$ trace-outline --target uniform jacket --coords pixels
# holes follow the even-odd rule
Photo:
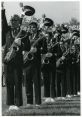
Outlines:
[[[4,69],[7,82],[8,83],[13,83],[14,75],[14,71],[22,72],[23,62],[23,58],[22,51],[25,50],[29,51],[30,49],[30,42],[28,38],[28,34],[27,37],[24,38],[21,44],[21,46],[14,60],[12,60],[14,61],[9,64],[5,64]],[[4,59],[6,55],[9,50],[9,49],[11,46],[14,40],[14,39],[12,35],[12,28],[10,26],[6,25],[5,25],[5,29],[8,29],[4,31],[6,32],[3,33],[6,33],[6,41],[4,50],[3,59]],[[19,37],[24,36],[25,32],[24,34],[24,31],[21,31],[21,34],[20,32]],[[6,21],[7,22],[5,19],[4,17],[3,23],[4,21],[4,25]],[[4,13],[3,11],[2,13]]]

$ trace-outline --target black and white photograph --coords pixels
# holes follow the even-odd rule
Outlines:
[[[47,0],[42,1],[36,0],[37,1],[30,0],[8,1],[4,0],[0,2],[1,6],[1,68],[2,66],[1,75],[1,88],[2,112],[2,116],[81,116],[81,87],[80,64],[80,8],[80,0],[74,1],[67,0],[57,1],[53,0],[45,1]]]

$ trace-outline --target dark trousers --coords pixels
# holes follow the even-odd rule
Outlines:
[[[77,69],[76,67],[77,77],[77,92],[80,92],[80,63],[77,63]]]
[[[55,70],[51,70],[53,71],[45,71],[43,72],[44,86],[44,97],[50,97],[54,98],[56,95],[55,81]]]
[[[71,83],[70,87],[71,85],[71,94],[77,94],[77,77],[76,64],[72,64],[71,66],[70,75],[71,80],[70,85]]]
[[[40,84],[41,78],[41,72],[40,67],[41,69],[40,64],[35,64],[33,63],[29,65],[25,70],[25,75],[26,73],[25,78],[25,83],[26,91],[27,99],[27,103],[32,104],[33,104],[33,82],[34,84],[35,98],[35,103],[37,104],[41,104],[41,82]]]
[[[69,95],[71,94],[71,78],[70,74],[71,68],[72,67],[68,66],[66,68],[66,94]]]
[[[7,68],[6,71],[6,84],[7,94],[7,98],[6,102],[7,100],[7,105],[12,105],[21,106],[23,104],[22,95],[22,69],[20,67],[15,69],[16,68],[12,69],[12,65],[9,69],[9,67],[5,67]]]
[[[57,97],[65,97],[66,95],[66,78],[65,80],[66,76],[65,78],[65,72],[64,72],[61,70],[62,71],[58,70],[56,72],[56,89],[57,93],[56,91]]]

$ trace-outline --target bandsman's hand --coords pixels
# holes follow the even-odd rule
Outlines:
[[[65,60],[65,56],[62,56],[61,59],[64,60]]]
[[[32,47],[31,50],[31,52],[35,53],[37,50],[37,48],[36,47]]]
[[[19,46],[21,46],[21,38],[18,38],[13,41]]]

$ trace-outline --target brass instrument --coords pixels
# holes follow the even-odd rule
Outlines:
[[[12,60],[16,57],[17,53],[18,52],[20,48],[19,44],[16,43],[15,40],[14,41],[9,49],[9,50],[6,55],[4,59],[4,62],[8,64],[8,63],[12,62]],[[27,35],[27,33],[24,37],[20,38],[15,38],[21,40],[25,38]]]
[[[56,62],[56,66],[58,69],[60,65],[63,64],[64,59],[63,61],[62,57],[60,57]],[[69,49],[65,52],[64,52],[62,56],[65,57],[68,55],[70,50]]]
[[[36,53],[37,49],[36,48],[36,44],[43,39],[44,36],[40,36],[34,43],[34,39],[32,42],[32,44],[31,48],[35,49],[33,50],[28,51],[30,52],[25,52],[23,56],[24,65],[25,63],[26,65],[27,61],[30,61],[34,59],[34,53]]]
[[[42,64],[49,64],[49,60],[52,56],[52,53],[49,52],[44,55],[42,60]]]
[[[80,51],[79,54],[78,54],[76,63],[79,63],[80,61]]]
[[[53,55],[51,52],[47,52],[43,57],[42,60],[42,64],[49,64],[50,63],[49,60]],[[51,42],[50,44],[50,48],[48,49],[52,49],[60,42],[58,42],[54,44]]]
[[[34,59],[34,53],[38,50],[36,49],[37,50],[33,52],[31,49],[29,52],[25,52],[23,56],[23,59],[25,65],[28,60],[30,61]]]
[[[51,42],[48,42],[48,40],[46,36],[47,42],[47,46],[48,52],[47,53],[43,55],[42,62],[42,64],[49,64],[50,63],[49,60],[52,56],[52,53],[48,51],[51,49]]]

